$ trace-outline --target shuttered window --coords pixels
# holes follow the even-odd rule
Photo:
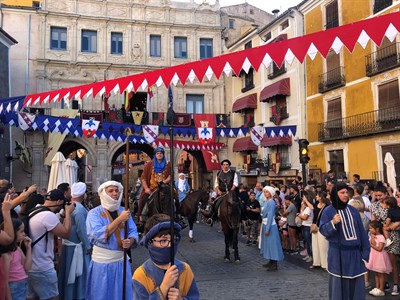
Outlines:
[[[326,6],[326,29],[327,29],[339,26],[338,13],[338,5],[337,0],[335,0]]]
[[[329,160],[328,162],[330,166],[330,170],[334,170],[336,178],[343,178],[343,176],[347,176],[346,175],[344,163],[344,156],[342,148],[337,150],[329,151]],[[337,175],[336,173],[337,170]]]
[[[336,98],[338,99],[335,99],[328,101],[327,117],[327,121],[333,121],[331,120],[341,119],[342,117],[341,102],[341,98]]]
[[[390,107],[400,106],[399,85],[398,80],[395,80],[378,86],[379,104],[379,109],[392,108]]]

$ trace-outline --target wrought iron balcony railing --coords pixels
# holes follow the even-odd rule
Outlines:
[[[338,67],[328,72],[321,75],[320,74],[319,88],[319,92],[322,93],[326,92],[333,89],[344,86],[346,84],[345,80],[344,71],[344,67]]]
[[[366,67],[366,75],[371,77],[375,75],[389,70],[400,66],[400,43],[396,43],[381,49],[368,55],[365,57]]]
[[[373,13],[375,14],[380,11],[392,5],[393,0],[375,0],[374,2],[374,6]]]
[[[319,135],[318,140],[321,142],[346,139],[377,134],[387,132],[400,131],[400,106],[394,106],[396,107],[387,108],[356,115],[334,120],[319,124]]]

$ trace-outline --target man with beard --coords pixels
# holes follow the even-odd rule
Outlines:
[[[365,289],[364,276],[367,272],[364,262],[369,260],[370,244],[359,213],[357,209],[348,204],[349,198],[348,191],[349,187],[344,183],[340,182],[332,188],[331,199],[332,205],[329,206],[322,212],[319,229],[321,233],[329,241],[328,260],[329,286],[329,299],[358,299],[360,300],[365,299]]]
[[[92,258],[88,270],[86,293],[86,300],[95,299],[122,299],[122,293],[121,285],[124,279],[126,283],[125,295],[126,299],[132,299],[131,267],[127,258],[126,263],[126,278],[123,278],[124,260],[124,250],[129,251],[131,247],[137,243],[138,237],[137,229],[134,223],[129,210],[125,210],[120,206],[123,194],[123,187],[119,182],[113,181],[107,181],[98,187],[98,194],[100,198],[101,205],[89,211],[86,222],[86,226],[89,239],[93,247]],[[125,222],[127,222],[128,231],[126,240],[125,237]]]
[[[28,286],[27,299],[33,299],[37,298],[44,299],[57,299],[59,294],[57,280],[57,276],[53,261],[54,257],[54,235],[63,238],[68,238],[71,230],[71,214],[74,210],[74,205],[65,205],[65,215],[64,224],[61,223],[56,215],[65,203],[64,193],[58,189],[54,189],[47,194],[41,211],[37,213],[32,213],[29,222],[29,232],[33,243],[38,241],[32,249],[32,265],[31,269],[28,273]]]

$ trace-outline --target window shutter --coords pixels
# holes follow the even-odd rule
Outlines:
[[[327,120],[328,121],[330,121],[343,118],[342,117],[341,106],[341,98],[338,98],[330,101],[328,101]]]
[[[398,80],[395,80],[378,86],[379,105],[379,109],[391,108],[392,107],[398,106],[400,105],[400,101],[399,88]]]

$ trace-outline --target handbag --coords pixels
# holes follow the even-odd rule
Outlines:
[[[316,224],[311,224],[311,225],[310,229],[311,233],[317,233],[319,228],[318,227]]]

